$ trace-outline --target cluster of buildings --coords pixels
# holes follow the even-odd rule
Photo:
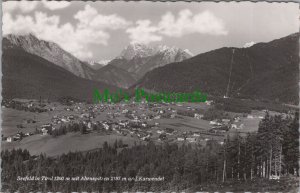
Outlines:
[[[172,128],[161,126],[159,120],[164,118],[173,119],[177,117],[177,110],[169,106],[164,106],[164,104],[146,103],[140,102],[142,103],[130,103],[126,104],[122,103],[112,104],[107,104],[87,105],[83,103],[72,103],[72,105],[67,106],[63,106],[64,115],[60,115],[56,114],[52,117],[50,122],[42,125],[37,129],[39,134],[43,135],[47,135],[52,131],[64,125],[68,125],[78,123],[82,124],[86,127],[88,132],[93,132],[94,130],[103,131],[107,133],[115,133],[119,135],[135,137],[145,141],[152,140],[164,141],[165,140],[171,140],[179,142],[184,141],[191,143],[195,143],[200,140],[209,140],[204,136],[215,135],[223,136],[226,131],[232,128],[239,129],[243,129],[243,124],[239,124],[241,118],[237,117],[232,120],[228,119],[210,120],[211,130],[200,132],[189,132],[176,130]],[[186,107],[186,111],[190,111],[195,119],[202,119],[204,115],[199,113],[196,113],[192,107]],[[16,135],[6,139],[8,142],[22,139],[19,133]],[[58,106],[44,108],[50,111],[53,110],[57,110]],[[27,107],[36,106],[31,103],[27,103]],[[98,117],[99,115],[104,116],[104,117],[101,121]],[[26,133],[24,136],[32,135],[32,133]],[[207,101],[207,105],[211,105],[211,101]],[[183,106],[180,104],[176,104],[178,107]]]
[[[244,129],[244,125],[245,124],[241,123],[241,118],[237,116],[238,117],[236,117],[232,119],[224,119],[214,120],[210,121],[210,125],[212,125],[212,127],[211,131],[214,132],[226,132],[231,129]]]
[[[170,128],[165,128],[167,129],[160,129],[156,131],[159,135],[159,141],[164,141],[168,140],[170,142],[187,143],[196,144],[200,144],[204,146],[211,140],[213,139],[217,136],[221,139],[217,142],[222,145],[224,144],[224,135],[216,135],[206,131],[199,131],[197,132],[193,131],[189,131],[179,132],[175,130]]]
[[[33,135],[33,134],[32,132],[22,133],[24,132],[19,132],[16,134],[11,136],[5,137],[2,135],[2,141],[11,142],[15,141],[19,141],[26,137]]]
[[[14,109],[27,111],[32,112],[36,112],[40,113],[55,110],[47,105],[37,101],[31,100],[33,101],[24,101],[15,99],[13,100],[3,100],[2,103],[2,108],[10,108]]]

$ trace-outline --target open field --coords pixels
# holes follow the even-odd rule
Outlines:
[[[15,134],[20,131],[21,132],[22,131],[23,133],[36,131],[35,130],[35,128],[38,128],[44,124],[50,123],[53,116],[60,116],[75,115],[79,115],[79,113],[67,111],[65,110],[66,106],[60,105],[59,105],[55,103],[51,105],[55,107],[55,110],[41,113],[33,112],[18,110],[10,108],[3,108],[2,111],[2,134],[5,136],[9,136]],[[31,119],[36,121],[36,123],[25,123],[27,122],[25,121]],[[22,124],[25,128],[17,128],[18,124]]]
[[[51,119],[51,117],[48,112],[44,113],[38,113],[22,111],[9,108],[3,108],[2,111],[2,135],[7,136],[15,134],[19,131],[26,132],[30,132],[34,131],[35,127],[38,127],[44,124],[49,122]],[[29,123],[31,124],[24,124],[24,121],[28,119],[33,119],[37,121],[35,124]],[[25,128],[17,128],[17,124],[21,124],[25,126]]]
[[[109,144],[113,144],[117,140],[122,140],[124,144],[128,144],[128,146],[132,146],[135,141],[139,143],[138,139],[135,139],[131,137],[115,135],[102,135],[94,133],[83,135],[79,133],[68,133],[68,134],[61,136],[55,138],[51,136],[45,136],[35,135],[25,138],[19,142],[5,143],[1,144],[3,149],[11,149],[16,148],[27,149],[33,155],[37,155],[41,153],[44,153],[51,156],[59,155],[63,153],[67,153],[71,151],[85,151],[100,148],[106,140]]]
[[[161,128],[172,128],[179,131],[179,130],[184,131],[193,131],[195,132],[203,130],[208,130],[212,127],[209,123],[209,121],[204,120],[200,119],[196,119],[191,117],[184,116],[180,116],[180,115],[175,119],[161,119],[151,121],[159,123]]]

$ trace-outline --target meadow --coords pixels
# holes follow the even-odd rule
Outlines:
[[[44,153],[49,156],[55,156],[60,155],[64,153],[79,151],[86,151],[101,148],[104,142],[108,142],[111,146],[117,140],[122,140],[124,144],[128,144],[128,146],[132,146],[136,142],[138,145],[140,142],[138,139],[130,137],[118,135],[104,135],[93,133],[83,135],[79,133],[66,133],[68,134],[54,138],[51,136],[44,136],[36,135],[30,136],[25,138],[19,142],[3,143],[1,148],[10,150],[14,148],[16,149],[20,148],[22,149],[26,149],[33,155],[38,155]]]

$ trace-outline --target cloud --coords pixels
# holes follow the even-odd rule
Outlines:
[[[23,1],[9,1],[3,2],[2,7],[3,5],[3,12],[6,13],[16,10],[18,10],[24,13],[27,13],[32,11],[37,7],[39,2],[37,1],[27,1],[21,0]]]
[[[66,1],[52,1],[42,0],[41,2],[39,1],[27,1],[24,0],[20,1],[7,1],[3,3],[3,9],[4,13],[7,13],[13,11],[18,10],[23,13],[28,13],[36,9],[40,2],[41,3],[42,3],[44,7],[50,10],[54,10],[61,9],[68,7],[71,3]]]
[[[3,31],[4,35],[12,33],[15,34],[24,34],[31,33],[35,34],[38,38],[54,42],[60,45],[64,49],[81,58],[87,58],[92,56],[90,52],[86,52],[86,48],[87,44],[83,42],[80,36],[82,32],[77,32],[75,28],[69,23],[66,23],[60,26],[60,20],[59,16],[48,16],[47,14],[40,12],[35,12],[34,17],[21,15],[17,15],[15,19],[11,15],[7,13],[3,15]]]
[[[66,23],[62,24],[58,15],[49,16],[45,13],[41,12],[35,12],[33,16],[19,14],[14,17],[9,13],[5,13],[3,16],[3,31],[4,35],[12,33],[15,34],[24,34],[31,33],[35,34],[38,38],[57,43],[64,49],[81,59],[85,60],[93,57],[92,52],[88,52],[90,46],[94,44],[101,45],[107,45],[110,36],[109,31],[125,28],[129,23],[124,19],[116,15],[102,15],[97,12],[97,10],[88,5],[83,9],[73,16],[76,20],[76,24]]]
[[[71,3],[66,1],[52,1],[42,0],[42,2],[44,6],[45,7],[50,10],[56,10],[65,8],[69,6],[70,6]]]
[[[182,37],[182,36],[195,33],[213,35],[225,35],[228,33],[225,28],[223,21],[215,16],[212,12],[206,11],[197,14],[193,14],[190,10],[186,9],[179,12],[179,15],[177,19],[175,17],[172,13],[166,13],[162,18],[158,25],[161,33],[167,36],[172,37]]]
[[[122,29],[126,27],[130,24],[130,22],[119,16],[115,14],[109,15],[103,15],[99,14],[97,10],[89,5],[86,5],[84,9],[84,10],[77,12],[74,17],[75,19],[79,20],[79,24],[78,27],[81,28],[86,28],[86,27],[95,29],[96,30],[100,30],[109,29],[113,30]]]
[[[243,47],[243,48],[247,48],[252,46],[256,43],[252,41],[251,42],[245,43]]]
[[[147,44],[153,42],[162,41],[164,37],[172,37],[179,38],[183,36],[195,33],[213,35],[225,35],[228,33],[222,20],[218,18],[212,13],[208,11],[195,14],[187,9],[180,11],[176,17],[170,12],[163,15],[159,22],[153,24],[150,20],[138,20],[134,23],[116,14],[111,14],[107,15],[99,13],[97,9],[87,4],[83,9],[78,11],[73,17],[76,21],[73,23],[61,23],[59,16],[55,15],[49,16],[45,13],[37,11],[31,16],[25,14],[34,10],[38,5],[38,1],[11,1],[3,3],[4,14],[3,15],[3,33],[6,34],[10,33],[19,34],[34,33],[39,38],[57,43],[65,49],[81,59],[87,59],[93,57],[92,53],[87,51],[91,45],[107,45],[111,36],[110,33],[113,30],[117,30],[124,29],[129,35],[131,42],[137,42]],[[40,4],[51,10],[62,9],[69,6],[71,2],[61,1],[63,2],[47,1],[43,0]],[[19,13],[11,13],[15,10],[19,10]]]
[[[177,18],[170,12],[163,15],[157,25],[151,25],[151,21],[147,20],[138,20],[135,26],[128,29],[126,32],[129,33],[129,37],[132,42],[151,43],[149,42],[160,41],[165,37],[174,37],[178,38],[187,35],[196,33],[201,34],[214,35],[218,36],[221,35],[225,35],[228,33],[225,27],[224,22],[209,11],[205,11],[201,13],[193,14],[190,10],[186,9],[181,11],[180,11]]]
[[[25,16],[17,15],[15,19],[13,19],[10,13],[4,13],[3,18],[3,27],[2,27],[4,36],[5,35],[11,33],[20,34],[24,33],[28,33],[32,31],[28,26],[33,26],[34,22],[32,17],[28,16]]]
[[[151,42],[157,41],[161,41],[162,39],[163,38],[159,35],[154,34],[158,32],[158,28],[154,26],[151,26],[151,21],[149,20],[138,20],[135,27],[129,28],[125,31],[128,33],[129,33],[129,38],[133,41],[131,42],[135,42],[147,44]]]

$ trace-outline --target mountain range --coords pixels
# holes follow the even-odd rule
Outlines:
[[[179,62],[192,57],[191,52],[187,50],[183,50],[179,48],[163,46],[153,47],[142,44],[137,43],[133,43],[124,48],[120,55],[108,63],[105,67],[101,68],[95,73],[94,80],[98,80],[106,82],[120,87],[127,88],[131,86],[137,82],[140,79],[148,72],[158,67],[160,67],[173,62]]]
[[[24,51],[38,56],[54,64],[63,68],[77,76],[88,79],[98,81],[105,82],[109,84],[124,88],[128,88],[134,84],[147,72],[153,69],[172,62],[177,62],[191,57],[192,55],[189,51],[173,47],[172,48],[165,46],[151,47],[143,44],[133,43],[124,48],[120,55],[111,61],[108,60],[95,62],[96,61],[82,61],[63,49],[58,44],[39,39],[32,34],[24,35],[19,35],[9,34],[3,38],[3,49],[9,49],[16,48],[24,50]]]
[[[181,62],[171,63],[148,72],[134,87],[142,87],[149,90],[158,91],[190,92],[197,90],[216,96],[235,97],[258,99],[263,99],[298,104],[299,100],[299,32],[267,43],[259,43],[247,48],[230,48],[226,47],[201,54]]]
[[[119,56],[104,65],[98,62],[88,62],[82,61],[63,49],[57,44],[38,39],[33,35],[9,35],[3,38],[3,63],[2,67],[3,77],[3,97],[10,98],[36,98],[40,96],[51,98],[57,98],[61,96],[70,96],[82,99],[91,99],[91,93],[94,88],[102,89],[107,88],[115,89],[120,88],[131,88],[142,87],[150,91],[169,92],[189,92],[197,90],[216,96],[262,99],[298,104],[299,96],[299,55],[299,33],[265,43],[258,43],[246,48],[230,48],[226,47],[193,56],[188,50],[172,47],[163,46],[151,47],[146,45],[134,43],[125,47]]]

